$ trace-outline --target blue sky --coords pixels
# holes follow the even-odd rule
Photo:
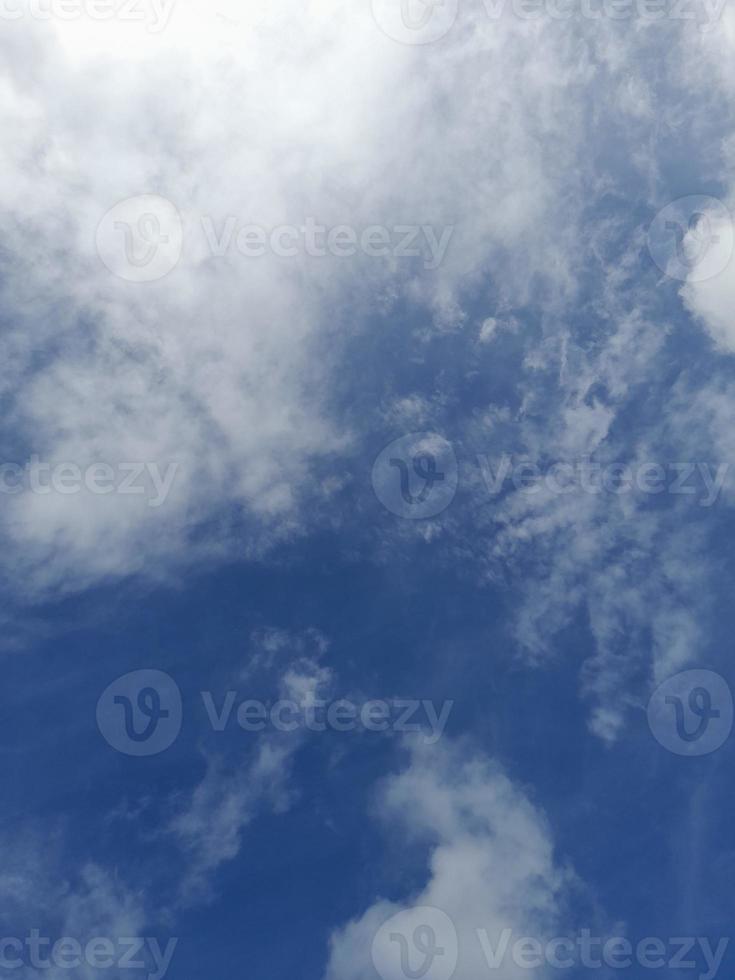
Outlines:
[[[732,970],[732,691],[735,326],[733,137],[735,16],[729,2],[682,5],[625,0],[586,3],[513,3],[284,2],[276,10],[254,0],[99,6],[80,0],[69,15],[31,1],[1,8],[0,109],[6,124],[0,183],[2,365],[0,369],[0,576],[3,683],[0,687],[0,977],[190,979],[234,974],[314,980],[456,980],[667,975],[712,980]],[[582,936],[619,946],[592,966],[580,956]],[[572,963],[557,965],[552,943],[572,944]],[[46,939],[44,967],[28,945],[31,935]],[[533,966],[512,944],[531,942]]]

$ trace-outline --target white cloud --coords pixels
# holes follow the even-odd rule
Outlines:
[[[5,124],[18,138],[3,145],[0,208],[4,216],[3,287],[6,351],[0,385],[15,434],[13,462],[35,451],[45,460],[75,463],[137,461],[180,464],[167,504],[153,513],[143,499],[89,494],[4,496],[5,555],[30,593],[56,587],[71,589],[121,574],[163,574],[171,563],[206,559],[234,549],[249,556],[309,525],[302,501],[312,490],[312,462],[343,450],[352,434],[327,412],[336,356],[329,354],[332,332],[356,331],[365,313],[387,311],[400,295],[431,310],[436,324],[450,330],[463,324],[462,292],[489,274],[520,302],[543,282],[549,303],[573,289],[574,221],[558,187],[582,179],[571,165],[582,141],[579,88],[591,71],[555,32],[512,18],[492,23],[479,8],[474,23],[421,51],[387,39],[372,20],[367,4],[289,2],[264,16],[260,5],[219,8],[195,0],[178,6],[165,30],[152,34],[138,24],[24,21],[6,24],[8,59],[0,81],[0,104]],[[326,227],[419,224],[455,229],[446,258],[435,273],[400,258],[245,258],[236,251],[216,260],[208,252],[201,220],[210,217],[218,234],[228,217],[266,227],[302,224],[310,215]],[[95,230],[103,215],[121,199],[155,193],[172,201],[184,221],[184,248],[179,266],[160,282],[133,283],[114,278],[94,252]],[[209,523],[205,542],[190,531],[228,509],[244,520],[247,530],[232,543],[231,523]]]
[[[180,885],[180,898],[186,904],[212,898],[214,876],[221,865],[236,858],[240,852],[243,832],[258,814],[267,811],[278,813],[288,808],[295,792],[292,777],[293,760],[308,736],[304,728],[291,732],[264,731],[246,738],[258,740],[248,751],[246,739],[233,760],[218,750],[205,752],[206,771],[204,776],[170,822],[168,832],[186,854],[186,869]],[[322,695],[332,679],[332,671],[318,663],[327,646],[327,640],[315,629],[301,634],[271,628],[252,635],[252,653],[239,680],[250,682],[257,671],[274,675],[278,698],[303,703]],[[217,703],[224,702],[224,693]]]
[[[48,826],[42,838],[29,834],[3,840],[4,860],[7,870],[0,878],[0,898],[3,910],[3,936],[12,937],[15,944],[3,950],[8,962],[16,958],[19,962],[15,975],[25,980],[46,976],[49,980],[58,980],[69,975],[69,969],[59,965],[53,956],[53,945],[66,936],[84,949],[91,940],[99,938],[114,948],[117,961],[127,948],[120,942],[128,937],[146,937],[154,918],[144,897],[128,887],[117,872],[88,861],[66,872],[62,871],[58,843]],[[85,980],[97,980],[109,973],[109,969],[95,966],[95,958],[83,956],[74,973]],[[39,948],[39,961],[47,961],[46,967],[34,967],[29,946],[23,945],[34,929],[44,942]],[[149,962],[145,950],[136,957]]]
[[[474,980],[489,970],[476,930],[487,930],[487,938],[495,948],[502,929],[512,929],[516,938],[533,935],[543,942],[566,927],[564,906],[576,877],[556,862],[550,830],[542,814],[494,762],[468,754],[465,747],[443,743],[439,748],[413,747],[409,768],[386,781],[378,809],[393,835],[425,843],[430,848],[425,883],[419,891],[406,893],[399,903],[382,899],[333,935],[326,980],[372,980],[375,976],[370,947],[384,922],[404,908],[423,907],[438,909],[449,917],[458,933],[459,953],[456,980]],[[400,961],[382,946],[378,952],[384,965],[395,961],[394,980],[401,978]],[[520,978],[527,973],[507,957],[501,975]]]
[[[490,497],[481,482],[473,488],[470,514],[458,515],[452,527],[463,541],[470,527],[483,576],[489,584],[513,585],[515,637],[523,661],[551,671],[563,654],[564,630],[574,625],[587,640],[588,653],[580,678],[580,691],[590,706],[590,730],[609,743],[621,736],[630,711],[642,707],[656,683],[671,672],[698,661],[706,650],[709,634],[710,567],[706,530],[711,510],[694,502],[706,493],[700,482],[696,498],[668,493],[654,497],[631,488],[630,493],[592,492],[576,480],[564,493],[544,479],[532,494],[507,483],[504,496]],[[503,452],[536,463],[543,474],[555,463],[576,466],[592,458],[600,467],[623,459],[634,471],[648,462],[667,466],[678,460],[717,462],[728,459],[727,390],[693,393],[686,377],[666,393],[666,412],[620,424],[644,393],[655,391],[668,330],[643,314],[642,290],[637,286],[623,303],[619,297],[620,283],[613,278],[599,302],[614,324],[586,349],[563,324],[550,323],[541,341],[525,335],[525,370],[517,382],[522,407],[510,417],[488,426],[487,415],[465,430],[466,456],[482,448],[494,472]],[[459,544],[448,548],[452,561],[467,559]],[[725,503],[731,479],[716,504]]]
[[[712,338],[716,346],[722,353],[729,354],[735,352],[735,319],[733,315],[733,303],[735,299],[735,256],[732,251],[732,225],[725,227],[713,221],[710,232],[715,238],[710,247],[710,259],[714,268],[720,270],[711,276],[698,281],[687,282],[682,289],[682,297],[687,307],[702,323]]]

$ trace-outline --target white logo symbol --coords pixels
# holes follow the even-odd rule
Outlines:
[[[107,268],[118,277],[131,282],[150,282],[161,279],[174,269],[180,258],[183,245],[183,228],[180,215],[172,203],[157,195],[141,195],[120,202],[105,215],[97,228],[96,243],[98,254]]]
[[[457,932],[452,920],[441,910],[429,906],[400,911],[381,926],[372,943],[372,961],[382,980],[451,980],[457,968],[459,951]]]
[[[109,685],[100,697],[97,706],[97,724],[103,736],[112,747],[125,754],[139,757],[159,754],[171,746],[180,732],[182,721],[182,701],[178,685],[168,674],[157,670],[141,670],[124,675]]]
[[[714,752],[724,744],[732,731],[734,714],[732,693],[726,681],[719,674],[704,670],[688,670],[671,677],[658,687],[649,702],[648,711],[649,725],[654,736],[660,744],[673,753],[684,756],[700,756]]]
[[[372,483],[378,499],[392,514],[411,519],[424,519],[436,516],[447,508],[453,501],[458,485],[458,465],[452,446],[440,436],[434,433],[414,433],[396,440],[383,450],[375,461],[372,472]]]
[[[458,9],[458,0],[372,0],[372,9],[374,18],[378,26],[390,38],[401,43],[412,45],[431,43],[446,35],[456,20]]]
[[[669,277],[686,282],[702,282],[719,274],[728,264],[732,256],[735,237],[730,213],[721,201],[711,197],[696,195],[682,198],[668,205],[658,213],[651,225],[648,234],[648,245],[651,256],[661,270]]]

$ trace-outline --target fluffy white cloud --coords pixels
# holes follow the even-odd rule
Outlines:
[[[324,492],[313,476],[312,462],[342,451],[351,434],[328,410],[333,372],[348,340],[368,312],[386,312],[400,295],[424,308],[442,330],[463,324],[462,293],[488,275],[519,300],[541,287],[549,303],[571,290],[576,249],[569,193],[582,176],[572,165],[582,141],[582,88],[592,69],[561,33],[510,17],[491,22],[480,8],[440,44],[416,49],[384,36],[366,6],[335,2],[216,6],[193,0],[175,8],[164,30],[152,32],[149,24],[21,19],[4,25],[7,58],[0,76],[0,108],[6,128],[17,135],[1,147],[0,210],[3,217],[2,288],[5,352],[0,377],[5,423],[15,431],[8,460],[23,464],[31,453],[55,465],[178,464],[176,478],[163,506],[151,509],[148,495],[4,493],[3,552],[28,590],[79,587],[101,578],[133,573],[163,574],[170,563],[217,556],[228,549],[251,555],[306,526],[303,497]],[[243,225],[302,227],[310,217],[325,227],[425,226],[450,245],[438,269],[394,254],[384,257],[243,256],[234,243]],[[96,226],[116,202],[143,194],[161,195],[176,207],[183,223],[183,251],[178,265],[165,278],[144,284],[116,278],[95,253]],[[235,229],[225,256],[213,256],[211,242],[227,232]],[[197,536],[191,529],[224,513],[229,516]]]
[[[502,930],[511,929],[515,939],[531,935],[544,942],[565,926],[563,907],[575,879],[573,873],[556,862],[551,832],[542,814],[494,762],[468,753],[465,746],[445,743],[438,747],[412,746],[409,768],[385,781],[378,810],[393,834],[429,847],[426,882],[420,890],[405,895],[399,903],[382,899],[332,936],[327,980],[366,980],[375,976],[374,956],[386,980],[403,977],[398,947],[381,931],[384,923],[405,909],[435,909],[451,921],[436,929],[439,945],[452,946],[456,929],[458,949],[456,980],[472,980],[488,971],[481,938],[497,950]],[[502,966],[503,977],[521,977],[526,973],[508,954]],[[421,911],[410,918],[410,926],[421,926]]]

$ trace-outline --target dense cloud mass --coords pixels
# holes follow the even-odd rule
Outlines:
[[[397,44],[378,30],[368,11],[322,2],[304,10],[296,4],[256,17],[235,17],[193,4],[174,10],[167,29],[149,35],[144,24],[125,24],[129,45],[108,22],[24,22],[24,32],[7,30],[3,83],[5,119],[18,138],[5,145],[1,204],[7,227],[4,291],[7,322],[3,385],[19,463],[34,453],[52,462],[178,465],[166,507],[150,508],[149,497],[109,498],[87,492],[51,500],[28,492],[8,497],[6,533],[40,588],[141,570],[188,552],[187,528],[232,505],[259,520],[251,538],[294,533],[307,520],[299,506],[305,494],[329,492],[312,484],[310,461],[340,452],[355,433],[328,411],[330,388],[342,351],[371,310],[387,312],[404,296],[435,329],[463,330],[469,317],[461,298],[488,275],[514,304],[540,290],[551,300],[573,291],[580,175],[571,168],[581,151],[587,87],[595,76],[589,43],[510,18],[494,24],[479,14],[431,51]],[[246,226],[302,226],[310,219],[323,227],[430,226],[445,253],[438,270],[393,256],[249,256],[238,249],[238,233]],[[128,282],[112,276],[95,251],[96,227],[116,202],[145,194],[162,196],[178,210],[184,227],[182,259],[169,275],[153,283]]]

